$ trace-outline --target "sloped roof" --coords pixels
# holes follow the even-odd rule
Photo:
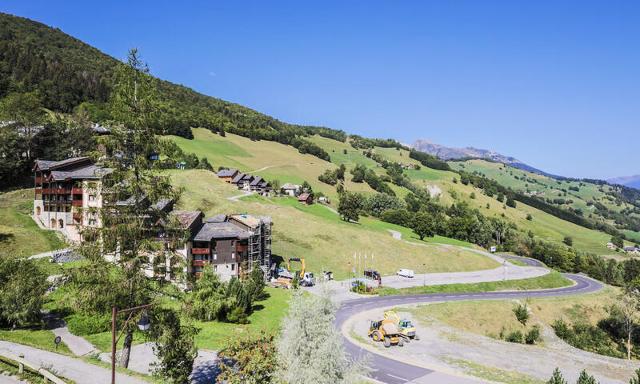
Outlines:
[[[256,177],[251,181],[250,186],[255,186],[259,184],[259,183],[263,181],[264,180],[260,177],[258,176]]]
[[[100,166],[94,165],[91,165],[75,169],[68,171],[59,171],[51,170],[50,176],[52,179],[57,181],[69,179],[100,179],[105,175],[112,172],[112,169],[104,168]],[[50,165],[49,169],[54,169]]]
[[[206,222],[211,223],[219,223],[224,222],[227,220],[227,216],[224,214],[219,214],[205,220]]]
[[[170,214],[177,218],[183,228],[188,228],[202,215],[202,211],[174,211]]]
[[[310,198],[310,194],[308,193],[303,193],[298,196],[298,201],[306,201]]]
[[[232,179],[232,183],[237,183],[246,175],[243,173],[239,173]]]
[[[251,215],[245,214],[238,214],[234,215],[231,215],[230,218],[234,219],[243,224],[251,228],[255,228],[261,224],[261,219],[257,217]]]
[[[238,172],[237,170],[233,169],[221,169],[217,174],[218,177],[234,177]]]
[[[212,223],[206,222],[194,237],[194,241],[210,241],[214,239],[247,239],[249,236],[248,232],[230,222]]]
[[[289,183],[285,183],[281,188],[285,190],[289,189],[296,190],[300,188],[300,186],[298,185],[293,184]]]

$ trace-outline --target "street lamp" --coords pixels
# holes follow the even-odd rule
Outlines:
[[[112,338],[111,361],[111,383],[115,384],[115,379],[116,351],[117,343],[125,329],[128,323],[137,312],[144,311],[143,314],[137,324],[139,331],[146,331],[151,327],[151,323],[147,314],[146,309],[152,307],[153,303],[144,305],[134,307],[120,310],[115,307],[112,308]],[[116,326],[117,314],[128,313],[129,315],[122,326],[120,335],[116,338]]]

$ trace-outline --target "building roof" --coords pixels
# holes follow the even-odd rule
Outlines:
[[[34,169],[36,168],[42,171],[58,169],[63,167],[72,165],[74,164],[91,163],[90,158],[86,157],[75,157],[59,161],[43,160],[36,160]]]
[[[300,189],[300,186],[298,185],[293,184],[289,183],[286,183],[280,188],[286,190],[292,189],[290,190],[296,190]]]
[[[232,223],[228,222],[213,223],[207,222],[200,229],[194,237],[194,241],[210,241],[216,239],[228,239],[232,238],[241,239],[246,239],[250,236],[247,231]]]
[[[231,215],[230,218],[234,219],[250,228],[254,228],[258,227],[261,223],[261,218],[246,214],[238,214],[234,215]]]
[[[226,222],[227,218],[227,215],[223,214],[219,214],[205,220],[206,222],[211,223],[217,223]]]
[[[239,173],[232,179],[232,183],[236,183],[240,182],[245,175],[244,173]]]
[[[234,177],[238,172],[237,170],[233,169],[221,169],[217,174],[218,177]]]
[[[309,193],[303,193],[298,196],[298,201],[306,201],[311,197]]]
[[[100,166],[94,165],[89,165],[81,168],[77,168],[72,170],[66,171],[59,171],[51,170],[53,167],[49,167],[51,171],[50,176],[52,180],[58,181],[70,179],[78,180],[79,179],[100,179],[105,175],[112,172],[112,169],[104,168]]]
[[[257,176],[251,181],[250,186],[256,186],[260,184],[263,180],[260,176]]]
[[[174,211],[170,214],[177,218],[183,228],[187,228],[191,227],[196,220],[203,214],[201,211]]]

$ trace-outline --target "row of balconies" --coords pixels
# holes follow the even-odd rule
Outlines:
[[[80,195],[83,193],[83,189],[78,187],[75,187],[71,188],[36,188],[35,191],[36,194],[62,194],[66,195],[71,194],[76,195]]]

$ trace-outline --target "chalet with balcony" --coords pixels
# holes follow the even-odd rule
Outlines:
[[[238,170],[234,169],[221,169],[217,174],[218,177],[224,181],[228,183],[231,183],[234,179],[240,172]]]
[[[209,267],[224,280],[228,280],[232,277],[240,277],[249,272],[254,268],[261,268],[266,274],[271,263],[271,219],[267,217],[256,217],[248,215],[219,215],[204,221],[199,230],[192,236],[188,271],[198,277]]]
[[[103,204],[101,194],[102,178],[112,170],[95,165],[89,157],[77,157],[59,161],[37,160],[34,166],[34,218],[44,227],[61,231],[70,241],[77,242],[81,240],[80,230],[82,226],[97,227],[101,225],[99,211]]]

